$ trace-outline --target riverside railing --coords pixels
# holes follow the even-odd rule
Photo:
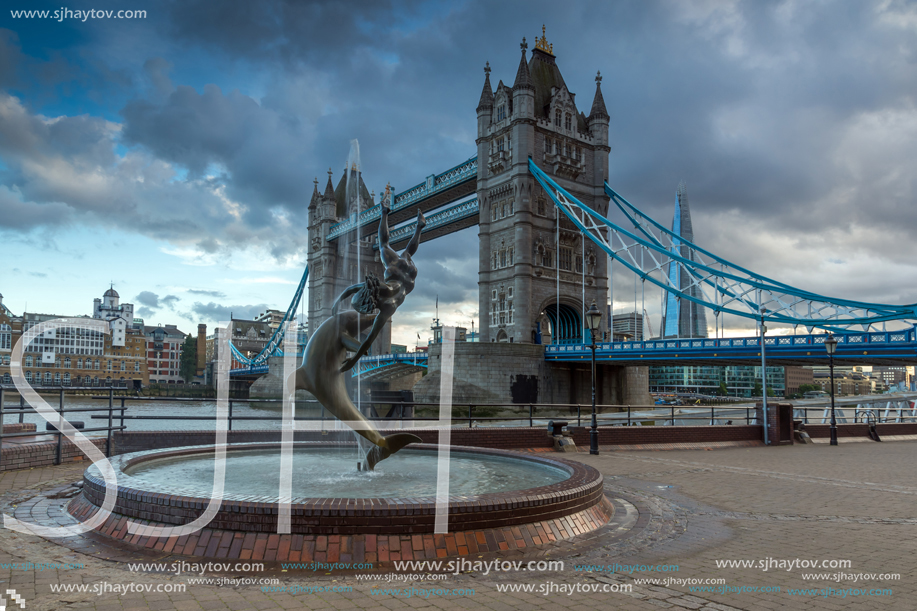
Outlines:
[[[111,456],[113,431],[125,429],[123,418],[125,407],[123,398],[121,398],[121,407],[114,407],[114,387],[108,387],[109,393],[106,397],[99,397],[108,400],[108,407],[89,407],[65,408],[65,391],[80,390],[98,390],[98,387],[85,387],[61,386],[55,389],[46,386],[34,390],[40,393],[56,392],[58,396],[58,408],[54,411],[58,416],[58,421],[56,426],[48,422],[45,431],[39,431],[36,423],[36,431],[23,431],[12,433],[2,432],[6,414],[18,414],[18,423],[23,424],[25,413],[38,413],[33,407],[26,404],[24,398],[20,394],[18,406],[11,408],[5,407],[5,391],[12,391],[16,389],[0,384],[0,461],[2,461],[3,440],[7,438],[22,437],[31,437],[52,435],[56,436],[55,464],[61,464],[62,458],[64,434],[61,430],[66,414],[100,412],[108,411],[107,416],[101,416],[97,418],[107,418],[107,426],[79,429],[82,433],[99,432],[106,432],[106,441],[105,454],[107,458]],[[121,422],[117,427],[113,423],[115,411],[120,411]],[[47,427],[53,427],[52,431]]]

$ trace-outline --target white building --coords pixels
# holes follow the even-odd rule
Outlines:
[[[119,304],[119,295],[112,287],[105,292],[102,299],[94,298],[93,318],[108,321],[111,332],[111,346],[124,347],[127,330],[132,327],[134,319],[134,304]]]

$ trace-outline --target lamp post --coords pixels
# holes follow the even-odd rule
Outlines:
[[[834,371],[833,357],[838,343],[833,334],[829,334],[824,343],[829,359],[830,384],[831,388],[831,412],[830,435],[830,445],[834,446],[838,445],[837,438],[837,433],[835,407],[835,394]]]
[[[598,444],[598,436],[596,414],[596,383],[595,385],[596,371],[595,359],[596,349],[596,334],[599,328],[602,316],[596,305],[595,300],[593,300],[589,310],[585,314],[586,321],[591,337],[592,363],[592,416],[590,436],[590,455],[599,455]]]

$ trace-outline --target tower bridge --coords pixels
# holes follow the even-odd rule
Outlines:
[[[807,328],[809,335],[770,337],[764,340],[771,362],[797,363],[823,356],[815,328],[844,334],[855,327],[848,344],[867,341],[877,352],[860,355],[852,347],[846,357],[897,363],[917,361],[917,341],[913,328],[879,339],[873,325],[917,320],[915,305],[895,306],[828,298],[760,276],[694,245],[689,227],[666,228],[644,214],[609,186],[609,118],[597,73],[588,114],[580,109],[562,74],[552,48],[543,34],[530,53],[524,39],[513,83],[492,85],[488,62],[477,107],[477,150],[474,156],[400,193],[387,189],[378,202],[365,186],[360,169],[351,164],[335,182],[331,170],[322,193],[317,180],[309,205],[307,268],[287,315],[291,317],[308,282],[308,325],[313,330],[330,315],[334,299],[348,286],[362,281],[366,274],[384,275],[375,240],[383,201],[390,206],[391,242],[399,246],[411,237],[418,208],[428,220],[420,239],[426,241],[478,225],[480,342],[456,346],[455,398],[467,402],[505,401],[507,396],[527,402],[584,402],[590,386],[585,360],[584,313],[589,303],[606,304],[611,298],[608,282],[612,263],[621,265],[641,279],[667,291],[668,312],[713,313],[718,325],[723,314]],[[599,349],[599,401],[638,404],[648,401],[646,366],[651,363],[746,363],[760,360],[760,338],[738,340],[666,338],[657,342],[602,343]],[[435,343],[422,363],[391,355],[391,321],[354,374],[368,380],[391,380],[401,372],[429,372],[415,387],[425,401],[437,400],[440,347]],[[279,356],[283,326],[258,356],[235,354],[235,373],[251,376],[264,370],[270,356]],[[622,227],[607,218],[612,202],[632,226]],[[687,210],[686,194],[678,191],[678,208]],[[613,322],[605,317],[600,334]]]

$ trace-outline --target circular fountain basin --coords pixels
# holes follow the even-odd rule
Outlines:
[[[356,445],[331,442],[298,442],[294,444],[291,519],[292,533],[307,534],[433,533],[436,510],[438,446],[415,444],[378,464],[374,472],[358,472]],[[449,531],[506,527],[562,517],[589,509],[602,501],[602,475],[593,468],[579,463],[489,449],[461,447],[450,451]],[[114,514],[159,525],[183,525],[200,516],[210,501],[213,486],[214,446],[195,446],[132,453],[111,458],[119,486]],[[249,532],[277,532],[280,443],[251,443],[227,445],[226,479],[220,509],[207,528]],[[84,474],[83,501],[100,507],[105,495],[105,482],[98,467],[91,465]]]

